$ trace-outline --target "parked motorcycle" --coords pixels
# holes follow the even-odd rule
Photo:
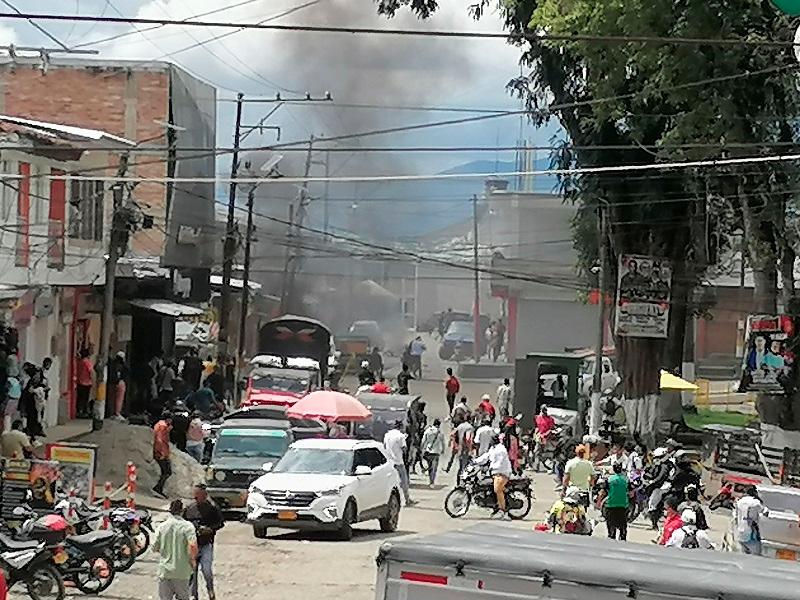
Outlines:
[[[6,587],[10,590],[17,582],[25,585],[28,594],[32,600],[63,600],[65,596],[65,588],[63,578],[54,566],[51,551],[44,543],[35,541],[17,541],[0,532],[0,570],[5,573]]]
[[[40,516],[28,506],[21,506],[14,509],[15,516],[26,519],[15,533],[17,540],[26,543],[34,541],[45,545],[56,568],[64,580],[72,581],[82,593],[94,595],[105,591],[113,582],[116,572],[114,556],[119,533],[109,530],[92,531],[82,535],[69,535],[74,529],[63,516],[58,514]]]
[[[492,477],[488,469],[475,464],[471,462],[463,471],[459,484],[449,492],[445,499],[445,509],[450,518],[459,518],[464,516],[468,511],[473,500],[477,506],[494,511],[498,508],[494,491]],[[532,506],[533,493],[530,479],[526,477],[511,477],[506,487],[506,506],[509,516],[513,519],[524,519],[529,513]]]

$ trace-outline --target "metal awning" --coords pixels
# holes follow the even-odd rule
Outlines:
[[[200,316],[206,312],[202,309],[161,299],[136,299],[129,301],[132,306],[148,310],[167,316],[178,318],[184,318]]]

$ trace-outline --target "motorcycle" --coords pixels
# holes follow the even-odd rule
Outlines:
[[[641,472],[633,472],[629,479],[631,491],[630,503],[628,509],[627,522],[632,523],[637,519],[639,515],[645,512],[647,508],[649,498],[645,490],[645,485],[643,480],[643,476]]]
[[[541,466],[544,466],[545,472],[552,473],[556,464],[556,453],[562,441],[562,436],[564,432],[564,427],[556,427],[547,434],[542,443],[536,443],[540,436],[535,430],[530,434],[522,437],[522,443],[525,449],[525,454],[527,466],[538,473]]]
[[[491,475],[487,468],[471,463],[463,471],[459,484],[447,494],[444,505],[446,513],[452,518],[459,518],[464,516],[468,511],[473,500],[477,506],[494,511],[498,509]],[[507,512],[510,518],[517,520],[525,518],[531,510],[533,494],[530,478],[525,477],[511,477],[508,482],[505,490]]]
[[[10,589],[17,583],[24,584],[32,600],[63,600],[65,596],[65,588],[63,578],[52,563],[51,551],[44,543],[35,541],[18,541],[10,538],[4,534],[0,533],[0,570],[5,573],[6,588]]]
[[[116,551],[115,546],[119,534],[111,530],[92,531],[82,535],[69,535],[74,529],[63,516],[55,514],[40,516],[28,506],[21,506],[14,509],[14,516],[26,519],[16,532],[17,542],[44,544],[49,551],[56,569],[64,580],[72,581],[79,590],[88,595],[98,594],[106,590],[113,582],[116,572],[114,556]]]

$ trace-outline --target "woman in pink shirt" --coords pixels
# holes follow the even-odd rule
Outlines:
[[[79,418],[87,418],[91,417],[90,404],[91,392],[93,384],[93,364],[90,358],[88,349],[83,349],[80,353],[80,358],[77,365],[76,412]]]

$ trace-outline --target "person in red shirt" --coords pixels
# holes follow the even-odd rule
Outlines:
[[[93,384],[93,364],[90,358],[88,349],[83,349],[80,353],[80,358],[77,365],[76,406],[76,410],[78,418],[87,418],[91,416],[90,403],[91,392]]]
[[[555,427],[556,424],[554,418],[548,414],[548,407],[543,404],[540,408],[540,413],[535,418],[536,431],[540,437],[546,440],[550,433]]]
[[[452,413],[455,403],[456,397],[460,390],[460,382],[453,372],[452,368],[447,368],[446,373],[447,371],[448,378],[445,382],[446,394],[446,398],[449,408],[449,414]]]
[[[391,390],[390,386],[386,383],[385,379],[382,375],[377,382],[371,386],[371,392],[375,393],[386,394],[390,394]]]
[[[496,415],[496,411],[494,407],[491,402],[491,398],[489,394],[484,394],[481,399],[480,403],[477,410],[482,413],[493,422]]]
[[[677,512],[677,501],[672,497],[668,497],[665,501],[665,520],[661,535],[658,540],[658,545],[665,545],[671,538],[673,533],[684,526],[680,513]]]
[[[153,434],[153,457],[160,469],[160,476],[153,490],[158,496],[165,498],[164,487],[165,483],[172,473],[170,454],[170,433],[172,429],[172,415],[166,411],[160,420],[155,424]]]

